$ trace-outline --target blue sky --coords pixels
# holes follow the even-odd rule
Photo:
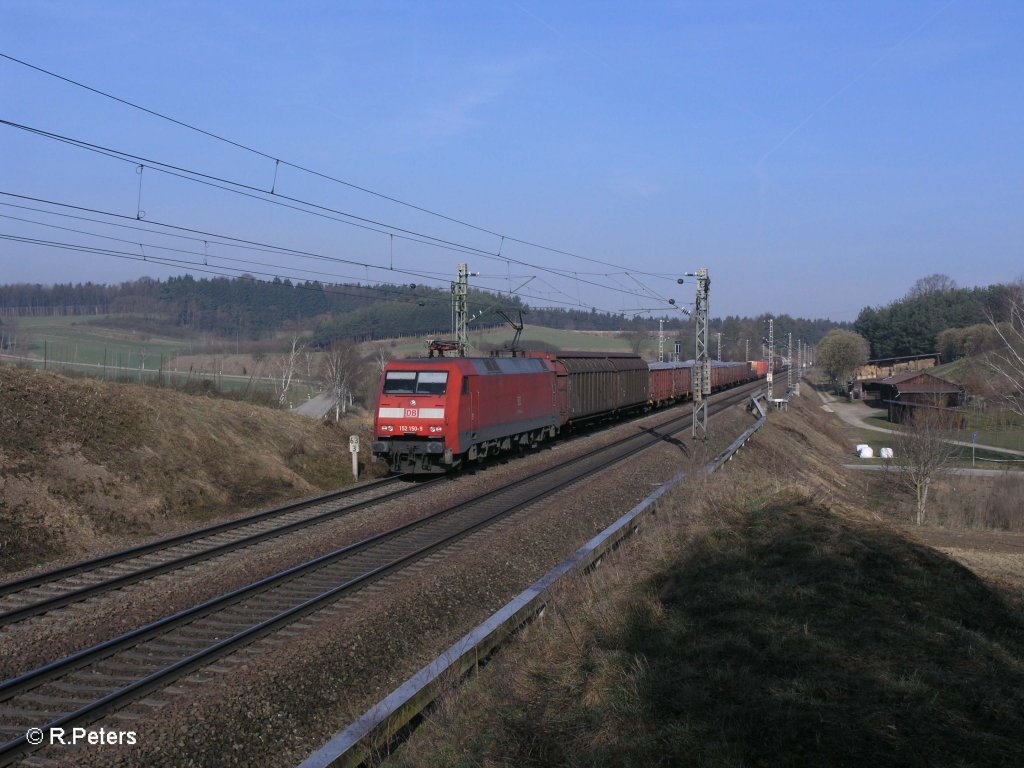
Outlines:
[[[135,162],[106,157],[0,124],[0,191],[63,204],[55,206],[0,194],[0,234],[118,251],[125,258],[0,239],[0,281],[108,281],[182,273],[185,267],[157,263],[173,257],[209,268],[258,271],[290,277],[448,285],[461,261],[481,273],[472,283],[496,290],[517,289],[528,303],[666,315],[666,298],[692,302],[693,285],[677,286],[675,276],[707,265],[712,275],[712,315],[774,313],[851,320],[863,306],[892,302],[920,276],[943,271],[964,286],[1012,280],[1024,272],[1024,2],[531,2],[81,2],[0,0],[0,52],[306,168],[473,225],[469,227],[293,169],[170,123],[0,58],[0,119],[261,189],[248,198],[145,167],[140,177]],[[266,202],[272,185],[275,193],[376,222],[372,231]],[[319,259],[226,246],[223,235],[315,254]],[[208,233],[190,240],[169,237],[167,224]],[[116,215],[77,212],[95,221],[69,220],[67,204]],[[410,232],[435,238],[433,246],[412,241]],[[471,251],[435,247],[440,240]]]

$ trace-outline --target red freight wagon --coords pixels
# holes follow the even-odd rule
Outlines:
[[[659,406],[692,396],[691,380],[692,364],[677,362],[666,362],[664,363],[650,363],[649,399],[652,405]]]
[[[749,362],[758,378],[762,378],[766,377],[768,370],[768,361],[764,360],[758,360]]]
[[[547,360],[530,358],[422,358],[392,361],[387,364],[382,381],[375,421],[373,454],[388,462],[392,470],[398,472],[442,472],[459,467],[463,462],[520,446],[528,446],[555,436],[559,425],[559,409],[554,374]]]
[[[738,362],[728,362],[712,361],[712,391],[718,391],[746,381],[750,378],[750,369],[748,363]]]

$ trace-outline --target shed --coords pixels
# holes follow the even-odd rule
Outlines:
[[[888,406],[889,420],[895,422],[903,422],[910,411],[916,408],[927,408],[950,409],[961,405],[962,393],[960,387],[933,374],[920,371],[909,371],[884,378],[862,382],[862,388],[866,398],[877,399]]]

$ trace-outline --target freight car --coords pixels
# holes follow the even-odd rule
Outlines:
[[[650,393],[650,403],[654,408],[691,398],[692,394],[692,378],[693,360],[679,362],[657,363],[649,363]],[[750,363],[711,361],[711,390],[715,392],[745,383],[758,377]]]
[[[616,353],[531,353],[524,357],[454,358],[416,358],[388,362],[382,378],[372,452],[396,472],[428,473],[445,472],[493,454],[533,447],[558,435],[564,429],[682,401],[691,397],[692,363],[647,364],[639,356]],[[714,392],[747,381],[755,376],[747,363],[713,363],[712,388]]]
[[[612,416],[617,416],[644,408],[648,404],[649,382],[649,371],[647,363],[637,356],[623,353],[530,353],[532,357],[538,357],[547,361],[556,375],[559,406],[560,426],[573,426]]]

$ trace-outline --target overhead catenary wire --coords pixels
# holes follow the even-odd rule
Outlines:
[[[134,241],[124,241],[139,246],[141,252],[137,253],[80,244],[46,240],[7,233],[0,233],[0,239],[45,247],[114,257],[132,261],[138,261],[166,266],[182,267],[201,273],[252,280],[268,283],[273,281],[256,277],[252,273],[270,278],[294,280],[291,287],[307,290],[321,290],[329,294],[366,298],[365,294],[342,290],[339,286],[327,284],[303,284],[302,279],[283,270],[264,271],[209,265],[194,260],[167,258],[146,254],[142,244]],[[448,297],[436,296],[423,296],[421,300],[440,305],[447,305]],[[379,300],[407,303],[409,295],[404,293],[402,299],[384,298]],[[553,302],[562,308],[576,308],[575,302]],[[365,291],[380,292],[384,289],[371,287],[352,286],[361,288]],[[552,307],[532,307],[538,310]],[[528,298],[543,298],[524,295]],[[200,255],[189,251],[193,255]]]
[[[161,250],[190,255],[198,255],[195,251],[150,243],[144,243],[81,229],[15,216],[0,214],[0,218],[73,232],[89,237],[97,238],[137,246],[142,260],[148,263],[158,262],[153,256],[146,253],[145,248]],[[129,224],[112,223],[112,226],[127,228],[154,234],[159,237],[169,237],[203,244],[203,266],[211,266],[208,262],[209,254],[209,240],[186,236],[176,233],[168,233]],[[257,266],[274,267],[273,270],[265,273],[278,276],[285,275],[297,282],[303,280],[309,280],[282,269],[277,265],[248,259],[242,259],[224,256],[216,256],[218,260]],[[28,238],[18,240],[15,236],[9,236],[8,239],[26,243],[55,247],[66,246],[70,250],[88,250],[90,247],[79,244],[61,244],[53,242],[46,242]],[[340,275],[336,273],[299,268],[298,271],[339,279],[360,281],[350,275]],[[54,213],[53,215],[99,223],[109,223],[88,217],[69,214]],[[229,276],[244,276],[249,270],[236,268],[231,272],[218,271],[213,273]],[[199,262],[176,259],[164,259],[162,263],[186,265],[198,265]],[[21,209],[25,209],[43,213],[52,213],[40,209],[0,202],[0,205]],[[372,291],[383,294],[399,293],[403,296],[408,295],[406,291],[376,288]],[[424,280],[433,280],[432,275],[419,273],[408,270],[403,270],[407,275],[416,276]],[[97,255],[115,255],[111,249],[101,249],[97,248],[92,251]],[[250,248],[252,247],[214,241],[218,245],[234,248]],[[432,303],[447,304],[447,298],[436,298],[426,297]],[[278,249],[251,248],[256,251],[280,252]],[[522,298],[533,299],[542,297],[520,294]],[[123,256],[132,255],[121,252],[116,255]],[[438,279],[438,282],[445,283],[445,281]],[[378,270],[382,267],[372,267]],[[565,305],[572,306],[567,301]]]
[[[183,259],[174,259],[138,253],[65,242],[44,240],[6,233],[0,233],[0,240],[4,240],[70,251],[109,256],[122,259],[179,268],[186,267],[191,271],[223,277],[230,277],[268,284],[274,282],[270,278],[291,280],[292,276],[280,270],[265,272],[210,265],[204,265],[200,262]],[[367,286],[348,286],[349,290],[344,290],[338,285],[304,282],[297,279],[290,284],[294,289],[321,291],[327,294],[367,299],[366,293],[380,292],[384,289]],[[377,300],[398,303],[408,303],[411,297],[408,293],[401,298],[384,297]],[[440,305],[447,305],[447,298],[426,296],[419,299]],[[362,292],[358,293],[352,290],[358,287]],[[264,278],[256,277],[264,274]]]
[[[332,262],[376,269],[382,271],[392,271],[403,275],[441,282],[445,279],[439,275],[404,269],[389,270],[386,268],[346,259],[272,245],[211,232],[154,221],[146,222],[155,226],[186,231],[193,234],[182,234],[178,232],[164,232],[135,224],[105,221],[91,217],[53,211],[0,201],[0,205],[81,221],[87,221],[107,226],[144,232],[158,236],[176,238],[194,242],[213,243],[222,246]],[[134,217],[37,198],[0,191],[0,194],[107,216],[121,218],[135,222]]]
[[[589,262],[624,269],[623,266],[523,238],[500,233],[492,229],[473,224],[467,221],[432,210],[307,167],[262,151],[238,141],[228,138],[97,88],[10,55],[0,52],[0,57],[48,76],[158,118],[274,162],[275,168],[270,193],[276,196],[277,169],[282,164],[308,174],[441,219],[501,239],[497,252],[500,256],[505,239],[528,247]]]
[[[26,218],[0,214],[0,218],[8,219],[59,230],[122,243],[136,244],[143,247],[184,254],[197,255],[195,251],[152,243],[143,243],[138,241],[101,234],[71,227],[66,227],[51,223],[41,222]],[[208,265],[208,260],[212,258],[230,262],[259,266],[272,267],[279,266],[272,263],[211,254],[208,248],[209,240],[203,240],[203,251],[198,255],[202,256],[204,265]],[[360,279],[353,276],[315,270],[299,267],[291,267],[290,270],[305,273],[344,280],[358,281]],[[224,243],[229,247],[239,247],[232,244]],[[417,276],[413,273],[407,272],[406,274]],[[148,232],[152,230],[143,230]]]
[[[246,245],[236,247],[249,247],[254,246],[264,248],[287,255],[295,255],[301,257],[322,259],[357,265],[365,268],[383,271],[387,269],[373,264],[335,257],[330,257],[290,248],[278,246],[269,246],[245,239],[177,225],[148,218],[145,222],[156,226],[193,233],[204,238],[215,237],[232,240]],[[58,206],[136,222],[142,221],[134,216],[128,216],[114,212],[80,206],[4,191],[0,191],[0,195]],[[447,277],[433,276],[440,273],[428,273],[409,270],[395,270],[427,280],[433,279],[442,282],[448,282]],[[576,301],[555,302],[563,307],[598,308],[592,305],[583,303],[578,297]],[[543,297],[520,293],[523,298],[551,301],[550,297]],[[602,309],[602,311],[614,314],[614,310]],[[154,231],[142,227],[143,231]],[[157,233],[165,236],[169,233]],[[559,292],[568,297],[563,291]],[[122,224],[117,226],[131,226]],[[108,222],[99,222],[112,225]]]
[[[39,213],[62,218],[99,224],[104,226],[137,231],[204,244],[204,251],[211,244],[233,248],[291,256],[306,259],[320,260],[390,272],[442,283],[450,281],[448,272],[434,272],[404,268],[383,267],[363,262],[249,240],[241,240],[224,234],[208,233],[192,229],[187,230],[199,234],[191,235],[157,230],[141,225],[150,224],[169,228],[173,226],[165,223],[141,221],[135,222],[134,217],[124,217],[136,223],[112,222],[97,218],[50,210],[0,200],[0,206]],[[68,207],[81,211],[92,211],[99,215],[120,216],[116,213],[74,206],[54,201],[28,197],[0,191],[0,195],[5,195],[38,201],[51,205]],[[481,278],[504,279],[504,276],[484,274]],[[83,233],[107,237],[82,230]],[[346,279],[362,279],[344,275]],[[519,279],[527,275],[513,275]],[[34,222],[46,226],[53,226],[38,222]]]
[[[574,278],[577,282],[577,294],[580,282],[605,290],[623,290],[592,280],[581,278],[578,272],[550,267],[490,252],[484,249],[392,225],[294,197],[278,195],[268,198],[265,192],[254,186],[123,151],[6,120],[0,118],[0,124],[134,165],[140,173],[138,209],[134,218],[138,220],[145,218],[145,213],[141,208],[141,170],[146,169],[266,203],[362,229],[424,245],[450,250],[461,254],[508,262],[566,277]],[[628,291],[638,298],[643,295]],[[578,305],[584,306],[580,295]]]

